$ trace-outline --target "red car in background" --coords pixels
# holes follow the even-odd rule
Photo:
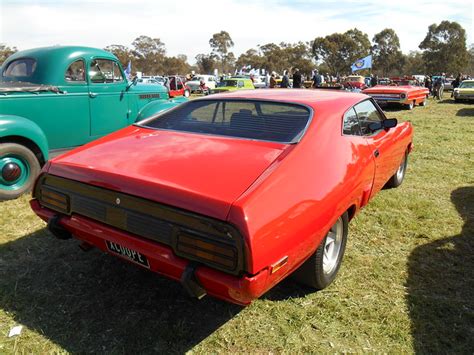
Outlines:
[[[419,86],[416,80],[408,78],[390,78],[392,84],[386,85],[377,85],[373,87],[364,89],[362,92],[374,98],[379,105],[394,104],[401,105],[411,110],[417,105],[426,106],[429,95],[429,89],[422,86]]]
[[[179,76],[168,76],[169,84],[169,95],[171,98],[180,96],[189,97],[191,92],[189,87],[185,84],[184,79]]]
[[[341,265],[348,235],[349,221],[384,187],[398,187],[404,179],[408,155],[412,148],[412,125],[387,118],[371,98],[362,94],[321,90],[269,90],[263,89],[214,95],[191,101],[60,156],[47,163],[36,183],[31,207],[48,225],[49,230],[60,239],[74,237],[82,241],[83,249],[94,247],[181,282],[190,294],[199,298],[206,294],[242,305],[248,304],[290,275],[315,289],[323,289],[333,281]]]

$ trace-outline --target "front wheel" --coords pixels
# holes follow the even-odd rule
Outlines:
[[[38,160],[34,153],[29,149],[22,145],[14,143],[2,143],[0,146],[0,200],[7,200],[16,198],[32,189],[35,179],[40,172],[40,165]]]
[[[406,106],[408,110],[412,110],[414,107],[414,101],[411,101],[410,103],[406,105]]]
[[[419,105],[424,107],[428,105],[428,97],[423,98],[425,99],[420,103],[421,104]]]
[[[190,95],[190,91],[189,90],[185,90],[184,93],[184,97],[189,97]]]
[[[403,160],[395,173],[386,184],[386,188],[395,188],[401,185],[404,179],[406,171],[408,161],[408,157],[406,153],[403,159]]]
[[[348,215],[346,211],[342,216],[340,216],[331,228],[315,252],[300,268],[296,270],[293,276],[298,282],[314,288],[317,290],[322,290],[331,284],[335,278],[341,265],[346,245],[348,234]]]

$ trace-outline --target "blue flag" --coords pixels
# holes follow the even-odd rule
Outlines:
[[[127,67],[124,71],[124,72],[127,78],[129,78],[129,77],[131,73],[131,62],[130,60]]]
[[[353,72],[364,69],[371,68],[372,68],[372,55],[370,55],[366,57],[358,60],[352,64],[351,68],[352,72]]]

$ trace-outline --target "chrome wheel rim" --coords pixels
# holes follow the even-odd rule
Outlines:
[[[403,178],[404,174],[405,166],[405,159],[404,159],[398,169],[396,173],[397,180],[399,181]]]
[[[323,270],[324,274],[328,275],[332,273],[338,264],[339,257],[341,250],[343,239],[343,224],[342,219],[343,218],[339,217],[335,224],[331,228],[326,237],[325,241],[323,259]]]

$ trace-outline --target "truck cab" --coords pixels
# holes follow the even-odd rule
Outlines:
[[[175,106],[186,100],[185,98],[170,99],[167,89],[159,85],[136,85],[128,80],[118,59],[111,53],[96,48],[65,46],[55,46],[21,51],[14,54],[5,61],[0,70],[0,200],[15,198],[30,189],[43,164],[52,156],[64,151],[84,144],[162,111]]]

